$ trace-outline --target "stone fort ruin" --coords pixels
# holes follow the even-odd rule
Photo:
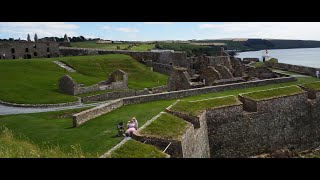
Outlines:
[[[103,81],[91,86],[84,86],[83,84],[79,84],[74,81],[69,75],[65,75],[59,79],[59,90],[64,93],[72,95],[76,95],[81,94],[94,92],[106,90],[111,90],[128,89],[128,74],[121,70],[117,70],[110,74],[110,75],[106,81]]]
[[[70,42],[67,36],[68,35],[65,35],[64,42],[56,42],[55,38],[51,39],[47,39],[47,38],[42,39],[38,39],[36,34],[34,40],[35,41],[31,41],[29,34],[27,40],[28,41],[10,41],[0,42],[0,59],[22,59],[41,58],[45,58],[56,57],[60,56],[59,46],[70,46]]]

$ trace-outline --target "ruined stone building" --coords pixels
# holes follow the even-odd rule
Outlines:
[[[70,45],[70,41],[68,39],[63,42],[57,42],[53,39],[38,39],[37,35],[35,35],[34,41],[31,41],[29,34],[27,40],[28,41],[12,41],[0,42],[0,59],[24,59],[39,58],[43,58],[58,57],[60,54],[59,50],[59,46],[63,45],[65,46]]]

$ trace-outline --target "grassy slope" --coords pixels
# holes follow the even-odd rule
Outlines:
[[[146,144],[133,140],[128,140],[130,141],[127,141],[120,147],[113,152],[110,156],[110,158],[165,158],[166,156],[166,154],[162,152],[154,146]]]
[[[71,153],[66,153],[60,150],[58,146],[44,145],[40,147],[32,143],[25,138],[21,137],[19,138],[21,139],[16,138],[10,130],[6,128],[2,128],[2,130],[0,133],[0,158],[49,158],[47,157],[54,158],[63,158],[82,157],[86,157],[86,156],[81,150],[79,146],[74,146]]]
[[[114,135],[117,133],[116,126],[120,121],[125,122],[134,116],[137,117],[140,127],[148,120],[157,115],[176,100],[165,100],[163,101],[157,101],[144,103],[133,105],[124,106],[112,112],[108,113],[88,122],[79,128],[71,128],[72,124],[71,118],[55,118],[54,115],[56,112],[32,114],[0,116],[0,126],[3,125],[13,130],[15,134],[21,133],[37,144],[44,142],[51,142],[55,144],[58,142],[63,151],[70,151],[70,145],[75,144],[80,144],[83,151],[93,153],[99,153],[100,155],[121,141],[122,138],[114,138]],[[197,100],[201,99],[232,95],[238,95],[239,93],[243,93],[291,85],[318,81],[319,79],[312,77],[308,77],[304,78],[298,78],[298,82],[293,82],[269,85],[265,86],[232,90],[214,93],[204,94],[196,96],[183,98],[183,100]]]
[[[178,139],[185,133],[184,131],[188,125],[186,121],[170,114],[166,113],[164,113],[159,117],[142,130],[141,129],[141,134],[156,137],[158,137],[170,139]]]
[[[106,80],[107,76],[117,69],[120,69],[128,73],[128,85],[130,89],[140,89],[158,86],[166,84],[168,75],[166,75],[151,71],[151,69],[140,63],[135,60],[129,56],[125,55],[111,54],[113,55],[87,56],[79,56],[75,57],[61,58],[61,60],[76,69],[78,73],[79,73],[92,78],[91,81],[83,81],[75,79],[80,82],[86,85],[91,85],[100,81]]]
[[[318,83],[311,83],[303,84],[304,87],[318,91],[320,90],[320,82],[316,82]]]
[[[240,94],[244,97],[255,100],[260,100],[267,99],[284,96],[296,94],[304,92],[302,89],[297,86],[291,86],[287,87],[273,89],[265,90],[257,92],[242,94]]]
[[[162,112],[164,106],[168,106],[174,101],[157,101],[155,102],[124,106],[106,115],[108,116],[101,116],[77,128],[72,128],[72,118],[62,114],[68,114],[68,113],[58,112],[52,112],[31,114],[0,116],[0,126],[5,126],[13,131],[14,134],[22,134],[27,137],[33,142],[38,145],[44,142],[51,144],[58,144],[63,152],[71,152],[70,145],[80,144],[83,152],[95,154],[100,153],[94,157],[102,154],[114,146],[122,140],[122,137],[114,137],[117,133],[116,125],[120,122],[126,122],[134,116],[139,121],[139,125],[143,125],[148,120],[157,115],[161,110]],[[75,110],[69,110],[69,115]]]
[[[75,97],[64,94],[58,92],[58,79],[65,74],[69,74],[66,71],[50,61],[53,61],[49,59],[42,59],[40,60],[1,60],[0,63],[0,100],[9,102],[24,103],[28,103],[32,104],[37,103],[57,103],[73,101],[77,100]],[[82,76],[78,74],[79,78]]]
[[[235,96],[228,96],[226,97],[216,98],[198,101],[191,101],[193,102],[187,101],[180,101],[172,107],[172,110],[186,113],[191,115],[196,116],[201,112],[206,109],[211,108],[224,106],[240,104],[240,103]]]
[[[142,89],[146,87],[152,87],[166,84],[167,76],[156,72],[152,72],[149,68],[133,59],[129,56],[123,55],[101,55],[97,56],[79,56],[55,58],[48,59],[46,58],[26,60],[0,60],[0,100],[8,102],[39,104],[46,104],[68,102],[77,100],[75,97],[58,92],[58,80],[65,74],[69,74],[79,83],[90,85],[97,83],[106,79],[111,72],[120,68],[129,73],[129,88],[138,89]],[[66,61],[74,66],[78,73],[72,73],[68,72],[52,62],[54,60]]]

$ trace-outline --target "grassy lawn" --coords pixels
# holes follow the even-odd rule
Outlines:
[[[42,104],[59,103],[66,102],[75,101],[78,99],[69,95],[63,94],[58,92],[58,79],[65,74],[69,74],[65,70],[61,68],[57,65],[51,62],[51,59],[42,59],[40,60],[1,60],[0,63],[0,100],[8,102],[24,103],[35,104]],[[84,78],[83,75],[78,74],[77,76],[80,78]]]
[[[72,47],[87,48],[108,49],[106,50],[117,50],[117,46],[121,47],[120,48],[120,50],[122,50],[126,48],[130,45],[133,45],[133,43],[128,43],[110,44],[96,44],[96,42],[94,41],[88,41],[84,42],[72,42],[71,45]],[[139,51],[148,51],[148,49],[153,49],[155,48],[155,44],[137,44],[137,46],[134,46],[130,49],[128,50]]]
[[[164,85],[167,83],[168,76],[166,75],[151,71],[151,69],[140,63],[135,60],[129,56],[116,54],[109,55],[87,56],[80,56],[57,59],[62,61],[76,69],[78,73],[79,73],[92,78],[91,81],[81,81],[81,79],[77,80],[77,78],[74,79],[86,85],[91,85],[101,81],[106,80],[109,74],[118,69],[125,71],[128,75],[128,87],[131,89],[140,89],[147,88]]]
[[[39,145],[45,142],[55,145],[59,144],[60,149],[64,152],[72,152],[71,145],[79,144],[84,153],[89,153],[95,157],[101,155],[121,141],[122,137],[113,137],[117,134],[116,125],[120,122],[126,122],[134,116],[138,119],[140,127],[163,110],[177,100],[164,100],[124,106],[107,114],[101,116],[84,124],[78,128],[72,128],[72,122],[71,118],[63,115],[67,113],[57,112],[52,112],[32,114],[12,115],[0,116],[0,126],[4,126],[12,130],[14,134],[22,134],[35,144]],[[299,80],[295,82],[282,83],[256,87],[231,90],[220,92],[199,95],[191,97],[182,98],[182,100],[197,100],[238,94],[267,89],[319,81],[319,79],[312,77],[305,77],[301,78],[296,78]]]
[[[195,116],[199,115],[203,110],[210,108],[227,106],[232,105],[236,105],[240,104],[240,101],[234,96],[228,96],[224,97],[221,97],[209,99],[193,101],[180,101],[176,104],[171,107],[171,109],[175,111],[182,112]]]
[[[2,132],[0,132],[0,158],[77,158],[86,157],[78,146],[74,146],[71,153],[66,153],[61,151],[58,146],[44,145],[40,147],[32,143],[26,138],[20,137],[20,139],[16,138],[10,130],[6,128],[2,128]]]
[[[320,82],[315,82],[317,83],[311,83],[303,84],[303,86],[309,89],[315,90],[318,91],[320,90]]]
[[[182,119],[167,113],[163,113],[155,120],[146,127],[140,131],[141,135],[145,135],[153,137],[159,137],[169,139],[180,139],[181,137],[185,132],[184,130],[188,127],[188,123]]]
[[[4,126],[11,130],[14,134],[18,136],[22,135],[26,137],[35,144],[39,146],[43,144],[44,142],[51,145],[58,145],[62,152],[69,153],[73,151],[71,145],[75,146],[79,145],[85,154],[85,156],[98,157],[114,146],[122,140],[122,137],[114,137],[117,133],[116,125],[120,122],[124,122],[125,123],[133,117],[136,117],[139,122],[139,125],[143,125],[148,120],[155,116],[175,100],[171,101],[158,101],[134,105],[130,105],[122,107],[105,115],[92,120],[77,128],[72,128],[72,120],[71,115],[82,110],[75,110],[52,112],[29,114],[14,115],[0,116],[0,127]]]
[[[101,81],[106,80],[109,74],[118,69],[121,69],[127,72],[129,76],[129,88],[136,89],[142,89],[146,87],[153,87],[166,84],[167,78],[168,76],[156,72],[152,72],[149,68],[126,55],[112,54],[114,55],[81,56],[54,58],[43,58],[27,60],[0,60],[0,83],[2,84],[0,87],[0,100],[8,102],[36,104],[50,104],[77,101],[76,97],[61,93],[58,90],[58,81],[64,74],[68,74],[76,81],[85,85],[92,85]],[[71,73],[60,67],[51,61],[56,60],[64,61],[73,66],[78,71],[75,73]]]
[[[146,144],[133,140],[128,140],[120,147],[111,153],[110,158],[165,158],[166,156],[166,154],[161,151],[154,146]]]
[[[305,92],[299,87],[297,86],[289,86],[287,87],[283,87],[274,89],[270,89],[256,92],[241,94],[244,97],[254,100],[259,100],[270,99],[272,98],[285,96],[297,94]]]

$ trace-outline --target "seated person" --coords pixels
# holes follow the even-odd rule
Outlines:
[[[129,127],[125,133],[126,137],[131,137],[136,130],[135,127],[131,127],[130,129]]]

